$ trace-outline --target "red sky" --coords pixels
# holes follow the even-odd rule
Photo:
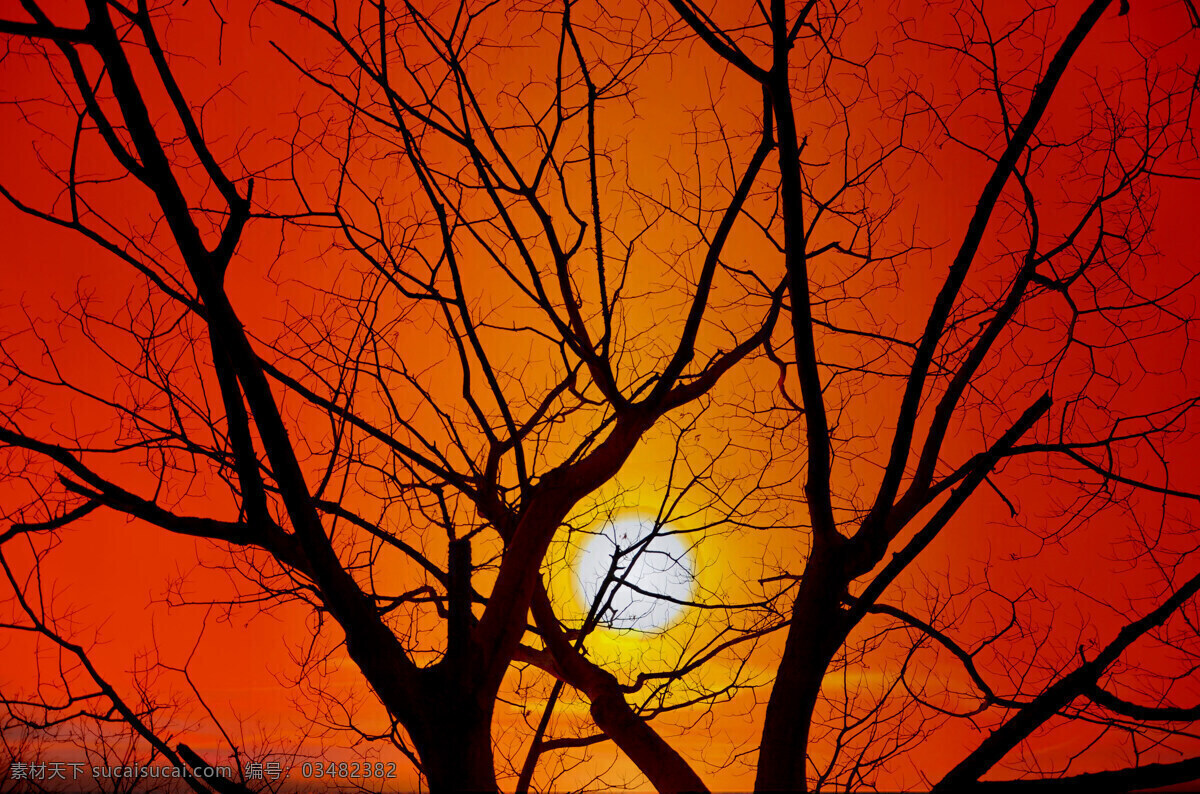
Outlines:
[[[296,604],[262,613],[254,605],[228,610],[202,602],[226,600],[247,587],[222,569],[231,557],[214,544],[178,537],[100,511],[58,534],[44,565],[43,586],[72,640],[92,649],[90,658],[127,693],[148,657],[191,674],[162,673],[154,692],[180,701],[185,741],[212,759],[229,750],[212,717],[250,751],[341,758],[346,737],[304,735],[313,707],[291,680],[312,629],[312,617]],[[916,609],[971,579],[1013,596],[1030,586],[1045,598],[1025,605],[1044,633],[1007,647],[1017,658],[1043,640],[1061,656],[1085,640],[1104,642],[1130,610],[1147,609],[1158,575],[1144,558],[1137,567],[1123,561],[1128,537],[1164,511],[1149,498],[1131,498],[1055,544],[1035,540],[1070,489],[1047,489],[1018,463],[1005,473],[1021,515],[1015,520],[995,492],[981,492],[925,556],[913,579],[897,585],[896,601]],[[168,41],[182,54],[172,62],[189,97],[213,97],[203,119],[219,154],[262,169],[279,159],[293,130],[322,121],[296,114],[324,107],[270,43],[318,58],[324,43],[276,13],[234,10],[219,39],[205,3],[173,8]],[[99,331],[100,348],[84,345],[78,326],[59,323],[60,307],[86,294],[102,316],[119,316],[136,283],[127,267],[83,239],[22,215],[0,201],[3,239],[0,330],[39,328],[42,342],[27,333],[4,339],[7,348],[44,368],[43,341],[67,377],[121,395],[112,366],[100,352],[128,355],[114,333]],[[883,321],[914,337],[988,172],[980,158],[943,142],[892,175],[904,193],[887,243],[910,240],[937,247],[904,261],[901,281],[835,318],[870,326]],[[624,143],[615,160],[643,183],[665,191],[692,185],[675,171],[691,157],[687,136],[695,110],[716,104],[730,125],[750,119],[756,96],[697,47],[648,64],[636,82],[636,112],[615,110],[601,131]],[[332,284],[330,257],[319,234],[301,235],[268,220],[252,222],[229,276],[235,305],[251,330],[270,337],[282,322],[312,309],[310,285]],[[664,731],[716,790],[747,788],[753,780],[752,753],[781,633],[763,641],[742,674],[759,684],[704,714],[686,710],[663,719]],[[1095,99],[1085,91],[1088,75],[1104,81],[1135,68],[1128,37],[1165,44],[1187,26],[1182,4],[1139,4],[1127,18],[1107,17],[1084,48],[1054,103],[1046,129],[1067,136]],[[43,206],[55,190],[43,166],[62,166],[70,116],[44,104],[0,106],[0,182]],[[754,581],[771,568],[796,570],[807,551],[803,530],[730,529],[697,543],[701,584],[734,599],[757,591]],[[1097,387],[1110,413],[1148,411],[1188,386],[1184,373],[1200,364],[1186,330],[1102,358],[1119,375],[1120,388]],[[1195,182],[1164,181],[1157,187],[1153,237],[1157,253],[1138,259],[1148,285],[1172,285],[1194,272],[1200,248],[1194,233]],[[834,484],[848,495],[875,484],[898,394],[882,383],[866,395],[847,395],[842,417],[861,437],[843,447]],[[951,459],[972,453],[999,413],[1019,414],[1041,382],[1005,391],[1005,375],[1054,346],[1056,334],[1033,332],[995,358],[991,387],[1005,394],[1001,410],[984,406],[957,427]],[[719,470],[735,491],[760,469],[768,442],[718,408],[698,427],[699,458],[738,438],[739,448],[722,455]],[[653,510],[661,499],[674,440],[666,432],[651,436],[602,498],[621,494],[627,511]],[[980,738],[977,729],[955,724],[888,769],[896,785],[910,785],[951,765]],[[57,394],[29,415],[30,429],[105,437],[113,427],[112,413],[76,395]],[[27,635],[0,632],[4,691],[54,677],[53,655]],[[711,616],[691,615],[664,637],[641,640],[599,638],[596,649],[627,665],[671,656],[684,631],[716,632]],[[4,99],[59,96],[42,60],[11,55],[0,59]],[[107,214],[136,230],[151,228],[154,210],[146,193],[127,182],[94,190]],[[876,72],[880,81],[911,74],[931,85],[954,74],[955,61],[908,47]],[[1071,221],[1073,208],[1055,202],[1060,190],[1070,190],[1071,164],[1050,157],[1041,185],[1047,230]],[[335,702],[362,702],[366,714],[379,715],[339,649],[320,678]],[[665,334],[677,321],[670,299],[650,296],[626,317],[630,333]],[[180,505],[228,517],[235,508],[200,479],[170,485]],[[1076,727],[1038,742],[1040,762],[1053,768],[1094,738],[1090,729]],[[757,363],[732,375],[716,396],[731,401],[757,386],[764,396],[779,374],[770,364]],[[514,85],[545,65],[536,53],[513,51],[479,79]],[[1200,449],[1185,434],[1170,448],[1171,488],[1200,490],[1200,476],[1188,463]],[[738,259],[778,275],[782,258],[745,227],[736,234]],[[886,646],[872,656],[873,667],[852,670],[847,688],[867,692],[894,668],[899,646]],[[494,729],[502,744],[535,719],[544,700],[537,696],[523,708],[501,704]],[[968,641],[987,632],[987,611],[1003,606],[993,595],[962,606],[959,626]],[[1128,763],[1125,739],[1105,737],[1073,771]],[[608,781],[633,773],[609,746],[571,774],[579,781],[604,770]],[[130,458],[112,467],[132,491],[153,492],[154,478]],[[294,201],[290,186],[263,181],[256,196],[278,208]],[[415,330],[405,342],[415,361],[438,358],[440,348]],[[965,679],[945,654],[917,659],[954,683]],[[671,277],[669,265],[648,259],[639,273],[648,285]],[[0,481],[0,505],[29,496],[22,481]],[[1056,398],[1079,385],[1070,360],[1054,384]],[[1171,546],[1186,515],[1171,506],[1162,525]],[[761,516],[797,520],[797,510],[764,500]],[[1077,3],[1063,3],[1054,27],[1056,37],[1072,22]],[[761,307],[747,306],[721,315],[748,325]],[[111,167],[94,140],[86,152],[101,173]],[[714,682],[732,673],[732,659],[720,659],[708,674]],[[27,570],[30,554],[9,543],[4,553]],[[24,19],[16,2],[3,0],[0,19]],[[999,269],[984,269],[972,287],[985,292]],[[605,183],[605,199],[618,204],[622,178]],[[576,609],[562,580],[557,582],[564,615]],[[816,149],[823,142],[820,113],[809,119]],[[667,224],[650,243],[667,247],[675,230]],[[998,224],[990,253],[1012,240]],[[180,588],[199,606],[171,606]],[[585,713],[567,705],[559,729]],[[66,3],[51,12],[65,25],[72,20]],[[965,133],[986,141],[986,132],[964,120]],[[772,464],[781,478],[795,461],[782,458]],[[1193,289],[1180,297],[1180,309],[1194,308]],[[396,753],[383,752],[410,776],[409,765]],[[928,17],[917,28],[946,32]],[[1129,461],[1153,473],[1155,460]],[[556,548],[556,559],[570,562],[572,551]]]

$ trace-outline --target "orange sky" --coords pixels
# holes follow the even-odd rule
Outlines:
[[[129,693],[146,657],[189,672],[203,705],[179,672],[162,673],[153,691],[180,704],[178,737],[213,760],[230,749],[212,717],[252,756],[269,753],[293,766],[308,758],[348,758],[346,734],[310,732],[313,701],[290,682],[314,627],[310,612],[295,604],[260,613],[257,607],[174,606],[181,588],[193,602],[222,601],[249,590],[225,570],[231,555],[213,544],[174,536],[100,511],[57,535],[42,580],[71,635],[120,689]],[[1105,642],[1129,610],[1148,610],[1156,575],[1145,563],[1128,571],[1121,540],[1163,511],[1150,498],[1128,498],[1128,510],[1110,510],[1059,544],[1039,545],[1031,528],[1048,525],[1068,490],[1048,490],[1031,474],[1009,492],[1031,529],[1018,529],[996,492],[981,490],[893,596],[914,611],[970,580],[1014,596],[1030,585],[1054,599],[1025,602],[1046,633],[1007,647],[1017,658],[1045,639],[1048,660],[1069,659],[1080,638]],[[293,131],[319,132],[327,109],[269,44],[281,40],[314,59],[324,54],[324,43],[279,15],[261,10],[252,29],[244,8],[232,12],[219,42],[206,4],[174,5],[168,43],[195,59],[176,58],[179,79],[190,97],[214,97],[203,118],[220,157],[238,157],[250,168],[272,168]],[[634,107],[616,105],[601,127],[615,154],[601,194],[620,224],[632,229],[639,220],[625,180],[649,194],[676,200],[699,180],[729,182],[722,146],[693,148],[688,133],[715,130],[714,104],[731,130],[749,135],[758,98],[747,81],[725,71],[698,45],[649,62],[636,79]],[[24,217],[0,201],[4,239],[0,332],[25,328],[33,317],[66,377],[121,396],[113,368],[69,323],[59,327],[59,306],[88,294],[102,316],[120,316],[127,295],[141,296],[128,268],[81,239]],[[916,336],[987,171],[979,159],[947,143],[889,173],[903,199],[882,242],[939,246],[902,262],[896,283],[836,310],[829,319]],[[760,359],[730,374],[686,440],[689,461],[714,465],[719,494],[690,493],[680,511],[695,510],[694,525],[720,518],[757,476],[784,483],[797,467],[796,438],[772,438],[736,409],[773,403],[778,370]],[[229,274],[233,302],[252,331],[268,338],[318,305],[312,289],[345,283],[346,255],[329,253],[327,237],[252,221]],[[709,687],[738,678],[756,684],[711,709],[672,712],[658,723],[714,790],[747,789],[753,782],[753,751],[782,632],[763,640],[743,669],[736,654],[717,659],[698,680]],[[736,518],[751,527],[720,524],[695,542],[704,596],[738,601],[764,593],[757,579],[801,565],[807,544],[792,485],[740,504]],[[647,236],[631,288],[644,290],[623,319],[640,372],[667,349],[680,324],[679,287],[698,255],[676,247],[696,234],[681,224],[662,223]],[[1102,21],[1054,103],[1049,129],[1069,135],[1089,100],[1079,76],[1133,68],[1123,42],[1131,29],[1149,41],[1166,42],[1186,25],[1182,3]],[[25,120],[11,103],[0,108],[0,181],[43,203],[54,190],[39,162],[62,166],[70,117],[47,107]],[[1091,414],[1148,411],[1188,385],[1181,373],[1200,363],[1184,332],[1106,358],[1124,382]],[[861,503],[877,481],[899,392],[881,380],[864,394],[845,392],[841,428],[855,435],[840,451],[834,487]],[[591,529],[611,513],[654,513],[663,499],[678,432],[668,424],[651,432],[616,480],[580,507],[573,529]],[[1143,260],[1150,284],[1169,285],[1194,270],[1199,250],[1191,219],[1196,183],[1175,181],[1158,191],[1154,238],[1159,254]],[[989,389],[1011,386],[1001,410],[984,407],[957,426],[947,457],[958,461],[977,449],[982,434],[1032,401],[1039,383],[1018,386],[1021,367],[1056,343],[1055,334],[1033,332],[995,357]],[[639,663],[668,663],[725,627],[725,612],[692,613],[659,638],[597,637],[592,650],[623,674]],[[920,785],[922,773],[935,779],[979,740],[975,729],[955,724],[888,767],[890,785]],[[500,112],[511,111],[509,88],[526,85],[552,65],[545,51],[506,49],[491,69],[476,63],[481,90]],[[78,397],[59,394],[43,402],[28,428],[111,439],[112,414]],[[0,633],[3,692],[55,673],[45,645],[12,631]],[[537,678],[529,700],[498,706],[494,731],[501,756],[514,752],[518,769],[549,685]],[[360,704],[367,724],[378,725],[380,713],[340,648],[311,676],[337,704]],[[706,352],[727,347],[729,337],[716,322],[744,335],[763,308],[740,301],[736,284],[724,279],[703,341]],[[489,339],[514,375],[540,388],[550,379],[551,346],[522,336],[507,349],[497,333]],[[869,698],[896,668],[902,646],[886,643],[827,690]],[[12,55],[0,61],[4,99],[57,95],[42,61]],[[155,212],[144,192],[125,182],[95,189],[113,219],[147,234]],[[202,474],[170,484],[180,510],[234,516],[228,490]],[[726,262],[778,279],[783,261],[747,223],[733,236]],[[608,745],[599,745],[564,780],[638,781],[634,770]],[[563,533],[548,560],[552,591],[565,618],[579,618],[566,574],[579,533]],[[490,280],[486,261],[467,264],[481,281],[474,297],[501,319],[515,322],[523,310],[512,290]],[[413,323],[399,343],[413,369],[437,365],[449,352],[448,342]],[[879,80],[924,69],[927,82],[953,73],[953,62],[907,48],[875,73]],[[1070,187],[1071,164],[1051,159],[1043,185],[1046,229],[1069,222],[1073,209],[1055,205],[1058,183]],[[1045,766],[1060,764],[1094,737],[1087,728],[1058,731],[1039,745]],[[1200,475],[1186,464],[1200,449],[1186,434],[1171,447],[1172,488],[1200,490]],[[955,603],[965,643],[983,637],[996,596]],[[1073,772],[1128,763],[1125,740],[1105,738]],[[129,489],[151,494],[155,480],[132,456],[111,467]],[[329,428],[286,398],[285,414],[320,446]],[[571,701],[559,708],[556,735],[588,729],[585,710]],[[296,205],[291,186],[262,181],[255,196],[277,209]],[[368,472],[346,501],[366,511],[384,512]],[[402,167],[387,159],[364,171],[380,183],[407,188]],[[915,657],[953,685],[966,681],[948,655]],[[443,365],[428,376],[436,395],[456,399],[457,371]],[[3,342],[13,352],[43,367],[39,342],[26,333]],[[813,113],[813,158],[838,141]],[[0,507],[28,497],[23,482],[0,480]],[[132,353],[112,332],[100,331],[101,347],[119,357]],[[1170,507],[1164,547],[1185,544],[1172,529],[1187,517]],[[1055,383],[1055,398],[1079,384],[1071,361]],[[383,749],[382,757],[399,762],[401,788],[416,780],[402,755]],[[565,428],[546,452],[552,463],[579,430]],[[410,567],[384,557],[379,568],[398,579],[414,575]],[[826,337],[831,352],[852,358],[867,350]],[[998,268],[982,270],[972,289],[994,289]],[[445,539],[427,534],[421,547],[444,559]],[[1065,3],[1056,18],[1056,33],[1071,23],[1076,3]],[[0,19],[24,19],[16,2],[0,0]],[[513,672],[506,698],[516,698],[530,674]],[[10,542],[4,553],[27,569],[30,555]],[[93,141],[87,152],[101,173],[111,168]],[[999,226],[990,253],[1020,234]],[[299,178],[315,190],[324,176],[302,170]],[[733,149],[740,164],[754,143],[747,137]],[[1128,465],[1154,474],[1155,461],[1139,459]],[[321,457],[312,455],[310,479],[319,479]],[[310,149],[315,173],[329,158]],[[413,620],[437,634],[427,615]],[[55,5],[56,20],[72,19]],[[912,125],[930,135],[927,120]]]

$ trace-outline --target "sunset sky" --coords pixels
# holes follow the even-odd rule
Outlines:
[[[407,299],[366,266],[327,214],[334,198],[405,260],[448,283],[441,242],[400,141],[382,136],[288,59],[346,90],[345,64],[325,36],[268,3],[163,3],[155,27],[216,157],[239,186],[256,174],[252,217],[226,277],[232,304],[264,357],[312,385],[355,393],[354,410],[371,422],[398,415],[453,459],[453,443],[482,453],[485,440],[464,397],[454,337],[440,311]],[[284,588],[280,565],[261,552],[165,532],[103,508],[55,532],[3,545],[4,558],[67,640],[86,649],[90,661],[132,703],[143,694],[164,705],[158,729],[212,762],[280,760],[298,783],[300,763],[367,758],[397,763],[396,791],[419,783],[409,760],[389,744],[340,730],[350,718],[365,732],[388,733],[388,716],[341,645],[340,629],[301,600],[264,602],[259,579]],[[852,64],[837,62],[825,98],[794,55],[798,116],[812,192],[827,194],[845,172],[899,137],[905,143],[859,191],[838,199],[863,204],[858,216],[821,219],[809,241],[849,243],[851,221],[877,218],[870,266],[834,250],[812,260],[818,338],[834,432],[833,490],[838,519],[848,522],[872,503],[887,457],[909,352],[880,338],[918,339],[992,165],[975,150],[1002,149],[994,94],[980,87],[979,63],[928,45],[962,33],[954,12],[967,4],[863,3],[839,40],[850,59],[876,52],[864,79]],[[1129,152],[1090,149],[1094,127],[1135,128],[1148,84],[1152,123],[1192,121],[1163,135],[1161,177],[1121,201],[1127,226],[1104,230],[1138,245],[1094,287],[1101,298],[1138,306],[1085,313],[1071,326],[1066,304],[1049,294],[1021,309],[1019,331],[1005,335],[953,423],[939,472],[951,472],[1049,390],[1055,406],[1025,442],[1104,433],[1121,417],[1139,417],[1197,396],[1196,149],[1189,149],[1200,109],[1161,102],[1169,65],[1196,69],[1196,35],[1183,2],[1140,2],[1118,17],[1113,7],[1080,50],[1039,131],[1029,189],[1036,196],[1043,251],[1076,223],[1100,173],[1111,175]],[[233,520],[239,515],[230,473],[166,441],[148,449],[120,446],[135,437],[134,415],[165,425],[180,422],[204,444],[224,445],[223,414],[205,330],[118,258],[84,237],[0,203],[0,427],[100,451],[88,460],[127,490],[184,514]],[[558,617],[576,627],[588,613],[577,582],[581,545],[613,522],[657,519],[677,533],[696,572],[687,606],[661,631],[599,629],[587,640],[589,658],[630,683],[639,673],[684,665],[714,643],[778,626],[788,599],[762,607],[801,570],[810,546],[794,366],[786,374],[760,350],[726,375],[708,397],[668,415],[651,429],[613,479],[584,499],[555,536],[542,569]],[[1134,490],[1041,455],[1006,462],[883,599],[952,631],[1002,693],[1037,691],[1196,571],[1194,502]],[[636,55],[627,42],[660,43],[600,110],[595,132],[606,155],[595,183],[613,272],[625,268],[614,320],[619,386],[631,393],[672,355],[716,219],[758,141],[759,89],[673,23],[665,6],[605,2],[606,14],[579,7],[597,74]],[[852,660],[826,680],[811,761],[830,763],[840,706],[877,700],[897,683],[898,670],[924,682],[928,705],[886,716],[910,746],[883,764],[879,786],[921,788],[937,780],[998,724],[998,712],[951,720],[937,710],[968,710],[978,702],[961,663],[908,630],[870,619],[852,636]],[[696,692],[727,692],[702,704],[667,711],[653,723],[713,790],[748,790],[783,630],[729,646],[657,700],[654,683],[629,696],[630,704],[681,704]],[[508,231],[490,214],[478,190],[451,209],[463,216],[456,241],[481,342],[499,372],[503,391],[527,416],[564,376],[564,345],[501,265],[521,264]],[[61,55],[0,31],[0,186],[41,213],[70,214],[62,179],[71,169],[79,99]],[[379,445],[355,436],[355,465],[331,466],[329,451],[344,429],[282,387],[277,396],[310,485],[446,567],[448,537],[403,488],[414,476]],[[481,16],[478,35],[486,43],[465,62],[471,84],[497,125],[516,124],[553,98],[558,43],[553,12],[544,17],[515,2]],[[757,224],[776,232],[776,166],[767,165],[721,261],[692,371],[755,331],[784,272],[783,256]],[[122,170],[92,126],[81,133],[76,166],[88,224],[189,284],[153,196]],[[1200,749],[1192,735],[1159,741],[1100,725],[1054,720],[994,772],[1010,778],[1018,769],[1073,773],[1176,760]],[[7,580],[1,580],[0,695],[56,699],[95,688],[45,637],[13,628],[27,622]],[[1113,668],[1113,689],[1131,698],[1194,705],[1195,605]],[[1027,239],[1023,197],[1013,182],[983,245],[949,350],[1007,285]],[[502,789],[514,785],[553,680],[516,663],[504,683],[492,728]],[[1196,417],[1175,419],[1156,446],[1118,443],[1108,463],[1172,492],[1200,492]],[[57,468],[43,457],[0,445],[0,536],[14,523],[61,514]],[[128,46],[160,138],[174,142],[175,170],[214,238],[225,217],[140,44]],[[1019,115],[1052,49],[1077,18],[1084,2],[1064,2],[1004,42],[1013,108]],[[645,780],[611,742],[545,755],[534,785],[645,788]],[[344,521],[327,526],[343,558],[384,592],[407,593],[430,579],[417,565]],[[563,461],[605,417],[603,403],[581,401],[540,433],[530,467],[540,474]],[[445,649],[445,623],[427,600],[394,613],[396,631],[412,642],[413,659],[431,664]],[[463,497],[451,500],[453,521],[472,529],[476,589],[486,595],[503,544]],[[570,240],[567,206],[584,207],[592,199],[582,159],[565,163],[546,201]],[[431,171],[449,185],[470,179],[467,158],[428,129],[418,145]],[[561,695],[547,739],[594,733],[583,695]],[[334,378],[336,354],[371,347],[387,383]],[[187,407],[179,416],[141,373],[147,343]],[[541,144],[528,128],[503,130],[499,141],[531,171]],[[593,332],[602,328],[593,266],[575,284]],[[81,747],[66,729],[35,750],[41,759],[77,760]],[[87,20],[80,2],[43,3],[54,23],[80,27]],[[751,12],[720,0],[713,17],[731,29]],[[415,34],[401,34],[409,67],[427,56]],[[792,362],[790,329],[776,326],[772,350]],[[17,0],[0,0],[0,20],[31,19]],[[1014,20],[1013,11],[984,3],[995,32]],[[572,116],[563,137],[585,140],[582,115]],[[1140,433],[1167,414],[1117,424]],[[529,246],[540,257],[550,249],[530,231]],[[523,230],[536,228],[533,213],[516,214]]]

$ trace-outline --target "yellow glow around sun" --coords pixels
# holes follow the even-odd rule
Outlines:
[[[739,475],[746,464],[742,450],[731,451],[721,430],[695,424],[685,434],[676,429],[649,439],[622,471],[620,477],[581,506],[560,529],[546,557],[543,573],[556,614],[570,631],[583,628],[597,591],[617,556],[615,571],[627,581],[605,604],[609,607],[583,641],[590,659],[608,667],[624,680],[637,670],[664,671],[676,670],[746,628],[731,605],[757,601],[763,589],[756,584],[764,569],[764,555],[755,528],[746,526],[738,513],[744,496],[737,488],[738,479],[731,477],[720,491],[692,487],[696,459],[711,467],[728,466]],[[732,669],[716,660],[707,673],[719,688],[740,664],[735,648]],[[679,465],[680,448],[694,459],[691,466]]]

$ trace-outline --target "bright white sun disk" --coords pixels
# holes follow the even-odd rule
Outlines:
[[[694,575],[690,551],[678,535],[668,534],[665,527],[652,537],[655,522],[641,519],[623,519],[606,525],[603,530],[585,543],[575,565],[576,586],[585,606],[590,609],[603,585],[602,603],[609,606],[600,616],[600,623],[614,627],[642,631],[653,631],[671,624],[686,607],[683,603],[691,598]]]

